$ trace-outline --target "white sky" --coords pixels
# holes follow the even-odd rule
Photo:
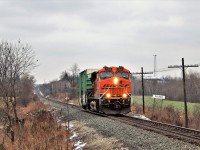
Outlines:
[[[33,71],[38,83],[48,82],[59,77],[60,73],[65,70],[69,70],[73,63],[77,63],[81,70],[89,68],[100,68],[104,66],[117,66],[121,65],[131,70],[131,72],[139,72],[141,67],[146,71],[153,71],[153,55],[157,53],[157,68],[166,68],[170,65],[180,65],[182,56],[185,58],[185,64],[200,64],[200,1],[194,0],[171,0],[106,0],[52,0],[0,0],[0,40],[6,40],[12,42],[16,42],[20,39],[22,43],[27,43],[31,45],[36,54],[36,56],[39,61],[39,67]],[[165,75],[171,73],[165,71]]]

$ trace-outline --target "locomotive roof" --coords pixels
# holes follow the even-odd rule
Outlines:
[[[122,67],[124,70],[129,71],[128,69],[122,66],[117,66],[119,67],[115,66],[113,66],[107,67],[109,66],[105,66],[99,69],[86,69],[79,73],[82,74],[83,73],[90,74],[94,72],[97,72],[104,69],[105,67],[112,68],[117,68]]]

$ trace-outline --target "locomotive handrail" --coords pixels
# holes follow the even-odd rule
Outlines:
[[[100,97],[100,99],[105,95],[110,88],[108,88]]]

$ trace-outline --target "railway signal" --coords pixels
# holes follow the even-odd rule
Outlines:
[[[167,66],[169,67],[167,68],[181,68],[182,69],[183,79],[183,87],[184,97],[184,101],[185,115],[185,127],[188,128],[188,118],[187,103],[186,90],[185,75],[185,68],[194,67],[199,67],[199,65],[198,64],[192,65],[184,65],[184,58],[182,58],[182,65]]]

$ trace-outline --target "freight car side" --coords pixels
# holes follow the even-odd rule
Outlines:
[[[98,71],[98,69],[87,69],[83,71],[79,74],[79,96],[80,104],[85,110],[87,106],[87,102],[88,92],[92,90],[92,82],[90,78],[91,74],[94,72]]]

